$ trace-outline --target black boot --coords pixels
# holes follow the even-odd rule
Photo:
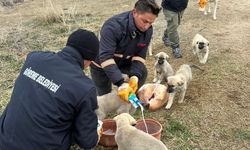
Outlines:
[[[181,48],[180,50],[179,46],[172,46],[172,51],[175,58],[182,58],[182,57]]]

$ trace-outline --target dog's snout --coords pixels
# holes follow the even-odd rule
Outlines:
[[[164,58],[160,57],[158,60],[158,64],[160,64],[160,65],[164,63]]]
[[[136,126],[136,123],[133,123],[132,126]]]
[[[143,107],[148,110],[150,105],[149,103],[144,103]]]
[[[200,42],[198,46],[199,49],[203,49],[205,47],[205,43],[204,42]]]
[[[169,93],[173,93],[174,91],[174,86],[172,85],[168,85],[167,92]]]

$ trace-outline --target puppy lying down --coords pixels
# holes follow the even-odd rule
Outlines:
[[[114,118],[115,122],[116,120],[117,131],[116,129],[115,139],[118,146],[118,150],[167,150],[167,147],[159,140],[149,134],[146,133],[132,126],[136,124],[136,120],[130,115],[126,113],[122,113]]]
[[[95,111],[97,115],[99,120],[101,120],[105,119],[106,115],[109,113],[118,113],[116,114],[127,113],[134,114],[136,110],[131,104],[125,102],[118,96],[116,91],[114,91],[112,92],[101,96],[97,96],[98,107],[99,108]]]
[[[167,88],[165,85],[154,83],[147,83],[149,84],[145,84],[139,89],[137,94],[139,98],[139,100],[143,102],[145,106],[149,108],[149,110],[153,110],[152,111],[156,110],[160,108],[168,101],[168,97]]]

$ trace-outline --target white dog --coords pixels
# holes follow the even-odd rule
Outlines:
[[[199,9],[200,11],[204,11],[204,15],[206,15],[211,12],[211,6],[212,2],[214,4],[213,15],[213,19],[216,20],[217,18],[216,16],[217,14],[218,1],[220,0],[199,0],[200,5]]]
[[[127,113],[134,114],[136,110],[132,105],[123,101],[117,94],[118,93],[114,91],[112,92],[101,96],[97,96],[98,107],[99,108],[95,111],[97,115],[99,120],[101,120],[105,119],[105,118],[108,113],[118,113],[116,114]]]
[[[196,34],[193,39],[192,44],[193,54],[198,56],[199,62],[203,64],[205,64],[207,61],[209,53],[209,41],[202,36],[203,35],[197,34]]]
[[[117,128],[115,136],[115,140],[118,146],[118,150],[167,150],[167,147],[161,141],[150,135],[132,126],[136,124],[136,120],[130,115],[126,113],[122,113],[114,118],[115,119]]]
[[[179,100],[178,101],[179,103],[183,103],[184,98],[187,88],[188,84],[192,79],[192,74],[191,67],[193,67],[199,69],[203,71],[205,71],[201,69],[201,68],[195,65],[189,65],[185,64],[181,65],[179,69],[174,76],[172,76],[168,77],[168,88],[171,88],[173,92],[172,91],[169,95],[169,99],[167,104],[165,108],[169,110],[173,103],[173,102],[176,92],[179,92],[180,94]]]
[[[159,52],[159,53],[155,55],[154,73],[154,77],[153,82],[157,83],[161,83],[163,81],[167,81],[167,77],[170,76],[171,76],[175,73],[174,72],[171,66],[168,62],[167,59],[170,57],[164,52]]]

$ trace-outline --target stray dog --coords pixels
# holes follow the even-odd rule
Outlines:
[[[169,99],[167,104],[165,108],[168,109],[172,106],[174,98],[175,95],[177,91],[180,93],[180,97],[178,101],[178,103],[183,103],[184,98],[187,88],[188,84],[192,79],[192,74],[191,67],[193,67],[201,70],[204,71],[199,67],[195,65],[190,65],[185,64],[181,65],[179,69],[174,76],[172,76],[168,77],[168,88],[169,92],[171,88],[171,93],[169,95]]]
[[[160,108],[167,102],[168,98],[167,87],[165,85],[153,83],[147,83],[149,84],[145,84],[138,90],[137,94],[140,100],[146,108],[153,111],[156,110]]]
[[[114,118],[114,119],[116,122],[117,129],[115,135],[115,140],[118,146],[118,150],[167,150],[167,147],[159,140],[149,134],[146,133],[132,126],[136,124],[136,120],[130,115],[126,113],[123,113],[115,117]]]
[[[167,59],[170,57],[164,52],[159,52],[159,53],[155,55],[154,73],[154,77],[153,82],[156,83],[161,83],[163,81],[167,81],[167,77],[170,76],[171,76],[175,73],[174,72],[171,66],[168,62]]]
[[[109,113],[114,112],[112,113],[116,112],[117,114],[126,113],[134,114],[136,110],[132,105],[123,101],[117,94],[118,93],[114,91],[112,92],[101,96],[97,96],[98,107],[99,108],[95,111],[97,115],[99,120],[101,120],[105,119],[106,115]]]
[[[199,0],[198,4],[199,2],[199,9],[200,11],[204,11],[204,15],[206,15],[211,12],[211,8],[210,6],[212,2],[214,5],[213,15],[213,19],[215,20],[218,18],[216,18],[218,3],[219,0]]]
[[[205,64],[207,61],[209,53],[209,41],[202,36],[203,35],[197,34],[196,33],[195,37],[194,37],[192,42],[193,54],[198,56],[199,61],[201,64]]]

